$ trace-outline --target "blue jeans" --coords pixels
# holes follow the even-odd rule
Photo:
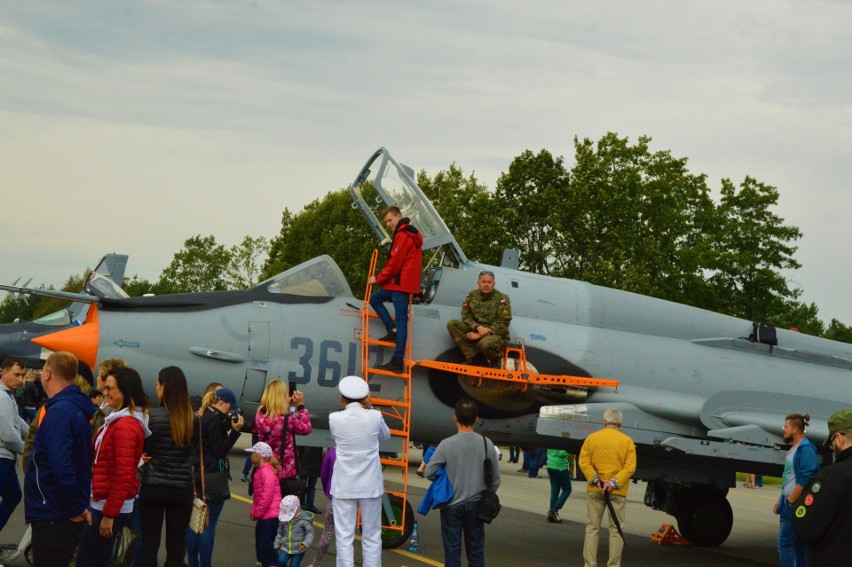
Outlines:
[[[792,523],[792,511],[789,505],[782,503],[780,514],[780,524],[777,542],[777,547],[781,563],[781,567],[806,567],[808,564],[808,552],[807,545],[796,538]]]
[[[4,528],[9,519],[20,502],[22,498],[22,494],[17,474],[14,460],[4,458],[0,458],[0,498],[2,498],[2,503],[0,503],[0,531]]]
[[[274,548],[274,541],[277,533],[278,525],[278,518],[274,517],[263,520],[257,520],[255,528],[256,550],[256,557],[262,566],[267,567],[275,564],[277,560],[277,555]]]
[[[212,503],[208,502],[209,516],[209,525],[200,535],[188,529],[186,533],[186,542],[189,567],[211,567],[213,551],[215,540],[215,531],[218,520],[224,506],[225,500],[220,502]]]
[[[407,340],[408,328],[408,311],[410,294],[405,292],[393,291],[388,291],[384,289],[379,289],[371,294],[370,301],[370,305],[379,316],[388,331],[389,332],[396,328],[396,347],[394,351],[393,358],[400,361],[404,359],[405,348]],[[395,314],[395,321],[391,319],[390,315],[384,303],[389,300],[393,303]]]
[[[485,533],[484,524],[478,517],[479,501],[473,501],[441,509],[441,531],[444,549],[445,567],[462,567],[461,554],[462,536],[464,536],[464,544],[469,567],[485,567],[484,550]]]
[[[528,476],[532,478],[537,478],[543,461],[546,457],[546,450],[542,448],[537,448],[532,450],[529,460],[528,469]]]
[[[550,482],[551,491],[550,500],[550,510],[559,511],[564,505],[572,491],[572,485],[569,470],[559,470],[548,468],[547,470]]]
[[[299,567],[303,558],[304,558],[305,552],[290,554],[286,550],[282,550],[278,556],[277,563],[279,567]]]
[[[120,514],[114,519],[112,537],[106,539],[101,537],[99,531],[103,513],[95,509],[91,510],[92,523],[85,526],[78,548],[76,565],[80,567],[111,567],[113,563],[113,551],[116,537],[121,531],[124,525],[129,522],[131,513]]]

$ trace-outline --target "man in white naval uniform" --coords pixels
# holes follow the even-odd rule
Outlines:
[[[390,439],[390,432],[380,412],[372,408],[368,385],[361,377],[347,376],[340,381],[339,390],[344,409],[330,414],[329,419],[330,431],[336,445],[336,460],[333,471],[331,491],[334,501],[334,514],[337,552],[336,567],[354,567],[354,540],[357,510],[361,508],[362,567],[381,567],[381,496],[383,492],[383,478],[379,454],[379,444]]]

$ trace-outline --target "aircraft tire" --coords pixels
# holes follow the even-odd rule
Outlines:
[[[730,534],[733,523],[733,514],[731,506],[724,494],[713,492],[704,492],[690,496],[689,501],[685,503],[677,517],[678,529],[682,536],[695,545],[709,547],[715,547],[721,545]]]
[[[396,530],[386,529],[382,529],[382,549],[395,549],[408,542],[410,535],[412,531],[415,518],[413,510],[409,502],[406,500],[404,511],[404,530],[401,532]],[[390,496],[391,506],[394,512],[397,524],[403,521],[403,515],[402,499],[397,496]]]

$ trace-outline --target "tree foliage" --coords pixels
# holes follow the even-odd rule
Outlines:
[[[350,198],[346,189],[340,189],[310,203],[297,214],[285,208],[282,215],[282,226],[280,232],[270,243],[269,257],[263,267],[263,277],[267,278],[284,271],[317,256],[326,254],[332,257],[341,269],[355,294],[365,288],[371,254],[376,245],[376,239],[360,212],[352,208]]]
[[[247,235],[240,244],[232,246],[229,251],[230,261],[226,269],[225,279],[229,289],[243,289],[251,287],[260,281],[262,266],[268,256],[270,245],[267,239],[262,236],[255,238]]]
[[[734,316],[753,320],[758,319],[771,320],[779,317],[788,311],[790,305],[802,292],[798,289],[791,289],[779,269],[798,269],[801,264],[792,257],[797,248],[789,244],[802,237],[798,227],[784,225],[784,220],[771,211],[778,203],[779,194],[777,189],[747,176],[737,189],[729,179],[722,179],[721,198],[717,215],[720,227],[714,242],[717,260],[711,280],[721,301],[719,310]]]
[[[204,292],[228,289],[227,270],[231,260],[230,254],[224,245],[218,244],[213,235],[204,236],[196,235],[184,241],[184,248],[174,254],[172,261],[163,271],[158,282],[154,287],[155,294],[163,294],[197,292]]]

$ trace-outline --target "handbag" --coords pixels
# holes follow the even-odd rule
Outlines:
[[[296,439],[295,434],[291,435],[293,442],[293,452],[296,475],[291,477],[283,478],[279,480],[282,499],[286,495],[296,495],[302,502],[307,492],[307,487],[305,483],[300,480],[298,476],[299,468],[299,453],[296,446]],[[283,465],[284,457],[286,453],[285,443],[289,429],[289,422],[292,414],[288,414],[286,418],[286,423],[284,429],[284,436],[280,447],[279,462]]]
[[[492,463],[488,455],[487,443],[483,435],[483,441],[485,448],[485,458],[483,462],[485,488],[481,493],[481,498],[478,513],[478,517],[482,522],[490,524],[498,515],[502,507],[496,493],[491,488],[493,482]]]
[[[199,446],[201,475],[202,493],[202,498],[198,498],[194,477],[193,481],[194,499],[190,518],[189,527],[193,532],[200,535],[209,525],[209,509],[206,503],[206,490],[203,451],[203,445],[201,419],[199,415]]]
[[[131,567],[134,559],[138,537],[136,530],[126,524],[117,535],[115,542],[113,561],[112,565],[115,567]]]

